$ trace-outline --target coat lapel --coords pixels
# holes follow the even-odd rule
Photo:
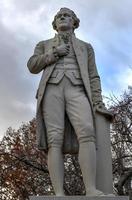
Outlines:
[[[84,84],[86,90],[88,95],[89,100],[91,103],[91,93],[89,76],[88,71],[88,51],[85,43],[84,43],[78,39],[73,35],[72,38],[73,47],[76,55],[77,60],[79,65],[80,71]]]
[[[52,44],[53,42],[52,46],[58,46],[59,44],[59,39],[58,34],[55,34],[55,37],[53,39]]]
[[[37,113],[39,110],[40,104],[43,97],[43,96],[46,86],[48,80],[55,67],[56,63],[52,64],[50,67],[46,67],[44,71],[43,72],[39,87],[39,91],[37,105]],[[59,40],[57,34],[56,34],[54,38],[46,45],[48,46],[45,46],[47,51],[53,47],[54,46],[58,46],[59,42]]]
[[[55,62],[54,64],[52,64],[49,68],[48,66],[45,70],[46,78],[45,81],[46,79],[46,83],[49,78],[56,64]],[[55,36],[51,41],[49,44],[48,49],[51,49],[54,45],[55,47],[58,46],[59,42],[59,39],[56,33]]]
[[[78,63],[80,67],[80,70],[82,74],[84,73],[85,75],[87,68],[88,70],[88,58],[87,49],[86,47],[79,39],[75,38],[74,34],[72,37],[72,39],[73,47],[75,52]]]

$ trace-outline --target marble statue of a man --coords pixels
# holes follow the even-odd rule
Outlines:
[[[94,196],[103,194],[103,192],[96,188],[96,138],[95,121],[94,116],[97,111],[108,118],[109,114],[102,101],[100,81],[95,62],[93,49],[91,45],[76,38],[74,30],[79,27],[79,20],[73,11],[67,8],[61,8],[59,12],[56,15],[53,22],[53,27],[57,32],[54,38],[44,41],[39,42],[36,47],[33,55],[29,60],[27,65],[31,73],[36,74],[43,71],[42,77],[39,86],[37,93],[37,136],[39,149],[43,149],[47,151],[48,155],[48,168],[56,196],[63,196],[64,194],[63,188],[64,172],[63,154],[64,136],[65,134],[69,134],[70,131],[65,132],[66,127],[70,124],[76,135],[79,146],[79,162],[81,169],[86,190],[86,195]],[[69,121],[66,124],[65,121]]]

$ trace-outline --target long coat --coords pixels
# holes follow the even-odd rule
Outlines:
[[[96,134],[97,160],[97,188],[101,190],[105,193],[112,193],[112,168],[110,147],[109,126],[110,123],[108,119],[106,119],[104,115],[94,112],[94,105],[102,101],[101,91],[100,78],[98,74],[95,62],[95,58],[93,49],[91,45],[84,42],[78,39],[73,35],[72,38],[73,47],[75,52],[76,57],[80,70],[81,75],[84,85],[87,97],[89,101],[91,108],[94,121],[94,125]],[[48,52],[51,52],[52,47],[58,45],[58,39],[57,35],[52,39],[48,40],[39,42],[36,47],[34,51],[34,55],[30,58],[27,65],[31,73],[37,74],[42,71],[43,72],[38,89],[37,94],[37,110],[36,114],[37,130],[36,129],[37,134],[37,138],[38,148],[43,150],[47,150],[47,141],[46,130],[44,120],[42,114],[41,103],[44,96],[45,91],[48,80],[55,67],[55,62],[52,63],[50,59],[48,60]],[[65,129],[63,151],[65,153],[78,153],[78,142],[76,136],[67,116],[66,115]],[[109,165],[106,167],[106,163]]]

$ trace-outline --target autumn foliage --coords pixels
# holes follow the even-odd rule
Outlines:
[[[41,152],[36,148],[35,141],[35,120],[33,120],[27,124],[23,124],[16,133],[11,127],[7,131],[5,137],[4,137],[0,147],[0,164],[2,168],[0,172],[1,177],[2,195],[2,200],[6,199],[10,200],[11,199],[17,200],[18,199],[23,200],[28,199],[30,193],[31,195],[36,194],[34,195],[41,194],[48,194],[48,189],[50,192],[50,183],[46,162],[46,157],[45,153],[41,151]],[[43,174],[45,174],[44,178]]]
[[[28,200],[30,195],[47,195],[54,194],[49,175],[47,167],[47,157],[44,151],[38,151],[36,144],[36,136],[35,132],[36,126],[35,119],[26,124],[22,124],[22,126],[16,131],[11,128],[8,129],[0,145],[0,191],[2,200]],[[112,157],[113,161],[113,172],[114,182],[113,184],[115,193],[121,195],[130,195],[132,190],[131,186],[132,176],[132,93],[125,93],[120,100],[114,97],[110,101],[110,108],[114,114],[114,118],[111,130]],[[81,194],[84,195],[85,191],[82,178],[77,156],[65,155],[64,159],[65,171],[65,178],[64,187],[66,195],[77,195]]]

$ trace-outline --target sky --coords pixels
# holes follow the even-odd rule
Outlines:
[[[52,0],[24,0],[20,1],[16,0],[0,0],[0,80],[0,138],[1,140],[8,127],[11,127],[15,129],[19,128],[22,123],[26,123],[35,117],[36,105],[36,101],[35,96],[41,75],[41,73],[36,75],[29,73],[27,66],[27,61],[32,54],[35,46],[40,41],[55,37],[55,32],[52,27],[52,23],[54,16],[61,7],[67,7],[73,10],[80,20],[80,27],[75,31],[76,37],[89,43],[91,43],[94,49],[96,58],[96,62],[101,79],[102,89],[102,94],[106,96],[113,94],[119,97],[125,89],[127,91],[128,85],[132,85],[132,10],[131,12],[132,4],[132,0]]]

